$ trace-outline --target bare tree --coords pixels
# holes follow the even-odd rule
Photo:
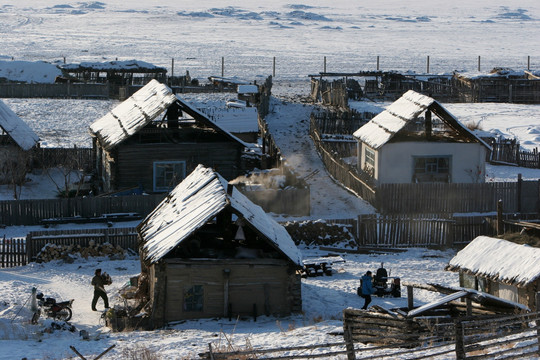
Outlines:
[[[16,147],[7,147],[0,149],[0,182],[3,183],[8,184],[12,187],[13,193],[13,197],[15,200],[19,199],[22,190],[22,186],[25,182],[28,171],[30,167],[29,165],[31,157],[28,152],[22,150]]]
[[[57,159],[45,159],[46,163],[43,164],[44,171],[56,187],[60,197],[69,197],[73,194],[74,197],[79,196],[84,180],[84,173],[77,154],[77,149],[75,146],[74,149],[63,149],[61,158]],[[56,178],[53,173],[53,170],[58,170],[60,174],[60,179]]]

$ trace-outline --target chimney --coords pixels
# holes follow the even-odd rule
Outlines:
[[[179,117],[181,112],[176,102],[172,104],[171,104],[167,110],[167,115],[166,113],[167,121],[167,127],[170,128],[178,128],[179,126]]]
[[[429,140],[431,139],[432,133],[432,116],[431,111],[427,110],[425,114],[425,129],[426,139]]]

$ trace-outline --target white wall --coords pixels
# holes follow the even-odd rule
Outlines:
[[[486,151],[485,147],[478,143],[454,143],[432,142],[400,142],[398,143],[388,143],[376,152],[376,161],[375,178],[378,184],[387,183],[411,183],[413,172],[413,156],[451,156],[450,170],[452,183],[464,183],[485,182],[485,159]],[[479,180],[471,176],[470,172],[476,173],[478,169],[482,172]],[[363,165],[364,159],[362,150],[361,162]]]

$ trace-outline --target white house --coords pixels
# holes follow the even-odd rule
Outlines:
[[[484,182],[486,152],[490,147],[463,125],[438,102],[429,97],[410,90],[392,104],[384,111],[356,131],[353,135],[358,141],[358,169],[372,176],[377,185],[388,183],[411,183],[432,182],[455,183],[473,183]]]

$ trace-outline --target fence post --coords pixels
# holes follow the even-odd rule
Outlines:
[[[466,358],[466,354],[464,344],[464,336],[463,325],[461,320],[457,320],[454,322],[455,330],[455,335],[456,339],[455,346],[456,360],[465,360]]]
[[[518,174],[517,185],[517,212],[520,213],[522,209],[522,184],[523,182],[521,173]]]
[[[537,350],[540,355],[540,322],[538,313],[540,310],[540,292],[537,292],[536,295],[536,307],[535,312],[537,312],[535,323],[537,331]]]
[[[503,228],[503,204],[502,200],[499,200],[497,204],[497,235],[502,235],[504,231]]]
[[[353,342],[351,330],[350,325],[347,325],[344,335],[346,344],[347,359],[350,360],[354,360],[356,359],[355,355],[354,342]]]

